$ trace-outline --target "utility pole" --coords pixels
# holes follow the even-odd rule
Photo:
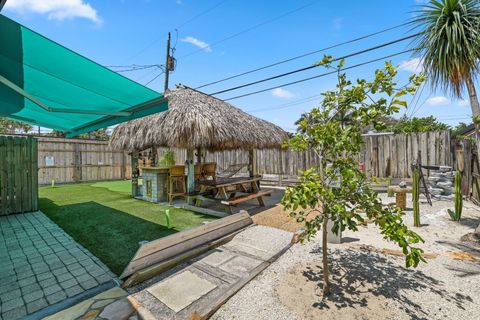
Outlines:
[[[171,35],[169,31],[168,35],[166,53],[165,74],[164,89],[164,94],[168,89],[169,80],[170,62],[170,47]]]

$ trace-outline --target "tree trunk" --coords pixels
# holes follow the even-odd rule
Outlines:
[[[329,279],[328,260],[327,242],[328,226],[328,219],[325,215],[324,217],[322,231],[322,251],[323,273],[323,281],[324,279],[323,294],[324,296],[328,296],[330,293],[330,284]]]
[[[477,95],[474,83],[471,77],[470,77],[466,79],[466,84],[469,96],[471,107],[473,118],[478,117],[480,116],[480,106]]]
[[[475,128],[476,143],[477,155],[477,160],[480,155],[480,106],[477,95],[475,86],[473,80],[470,75],[466,80],[466,84],[469,96],[471,107],[472,113],[472,117]],[[480,230],[480,224],[475,231],[475,233],[480,234],[476,232]]]

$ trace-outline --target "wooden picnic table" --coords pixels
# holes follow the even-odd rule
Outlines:
[[[212,192],[214,199],[220,199],[222,204],[230,206],[234,206],[242,202],[257,198],[260,206],[266,206],[263,200],[263,196],[270,196],[274,190],[260,190],[260,184],[261,176],[255,176],[253,177],[218,178],[214,180],[205,180],[200,182],[200,194],[204,194],[208,192]],[[242,193],[244,194],[236,197],[236,193]],[[199,199],[197,199],[196,204],[200,204]]]
[[[200,193],[205,192],[211,189],[214,193],[215,198],[226,199],[233,196],[238,192],[243,192],[248,193],[253,191],[255,192],[260,189],[259,184],[262,176],[257,176],[253,177],[247,177],[225,178],[218,178],[214,180],[205,180],[200,182]]]

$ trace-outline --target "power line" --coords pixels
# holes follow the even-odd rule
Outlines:
[[[103,67],[110,68],[119,68],[136,67],[142,68],[145,67],[149,67],[158,66],[157,64],[143,65],[131,64],[133,65],[108,65]]]
[[[211,11],[220,6],[224,3],[228,1],[229,0],[223,0],[225,1],[221,1],[215,5],[204,11],[198,14],[187,20],[181,24],[176,27],[175,29],[179,29],[186,25],[186,24],[190,23],[200,17]]]
[[[242,88],[269,81],[290,75],[301,72],[316,68],[322,66],[321,64],[314,64],[309,66],[297,69],[284,73],[266,78],[234,87],[211,93],[211,95],[216,95],[227,92],[237,90]],[[338,61],[349,58],[382,48],[387,46],[401,42],[417,36],[419,34],[414,34],[398,39],[385,43],[372,47],[333,59],[332,62]]]
[[[274,110],[284,109],[287,108],[301,104],[314,101],[321,99],[321,96],[319,94],[304,98],[294,101],[287,103],[274,106],[256,109],[251,109],[244,111],[247,112],[252,113],[265,111]]]
[[[241,35],[251,31],[265,25],[273,22],[294,13],[304,9],[310,6],[319,1],[319,0],[314,1],[310,2],[305,5],[284,13],[280,15],[264,21],[248,28],[242,30],[238,32],[217,41],[209,45],[210,48],[224,42]],[[200,48],[198,49],[178,58],[178,59],[182,59],[195,54],[204,50],[204,48]]]
[[[163,66],[161,65],[152,65],[154,66],[137,67],[133,67],[129,69],[117,70],[113,70],[118,73],[121,72],[126,72],[139,71],[152,68],[158,68],[163,69]]]
[[[388,28],[353,39],[340,43],[329,46],[324,48],[309,52],[290,58],[286,59],[267,65],[260,67],[247,71],[212,82],[204,84],[195,88],[198,89],[229,80],[249,74],[273,67],[282,64],[302,58],[328,50],[332,49],[372,37],[373,36],[387,32],[404,26],[409,23],[405,23]]]
[[[410,119],[416,109],[422,94],[425,87],[425,85],[423,82],[421,85],[421,88],[417,89],[411,102],[411,104],[408,104],[404,115],[408,117],[408,113],[410,110],[411,114]],[[410,108],[409,110],[410,105],[413,105],[413,108]]]
[[[165,72],[162,72],[160,73],[153,78],[149,81],[146,83],[145,84],[146,87],[148,85],[155,80]]]
[[[224,3],[229,0],[224,0],[217,3],[217,4],[185,21],[175,28],[173,30],[177,30],[181,28],[209,12],[218,7]],[[131,60],[137,57],[157,43],[161,40],[163,39],[163,37],[159,37],[141,49],[135,54],[131,56],[128,60]]]
[[[337,73],[339,71],[335,70],[318,75],[306,78],[291,82],[276,86],[240,95],[229,98],[223,101],[228,101],[248,96],[268,91],[278,88],[284,87],[318,78]],[[417,49],[409,49],[404,51],[403,51],[365,62],[350,66],[349,67],[341,68],[342,71],[351,69],[390,58],[396,56],[410,52],[411,52]]]

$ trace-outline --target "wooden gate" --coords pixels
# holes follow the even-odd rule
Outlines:
[[[14,213],[28,212],[38,210],[38,180],[37,143],[36,139],[29,137],[22,137],[0,136],[0,215],[6,215]]]

